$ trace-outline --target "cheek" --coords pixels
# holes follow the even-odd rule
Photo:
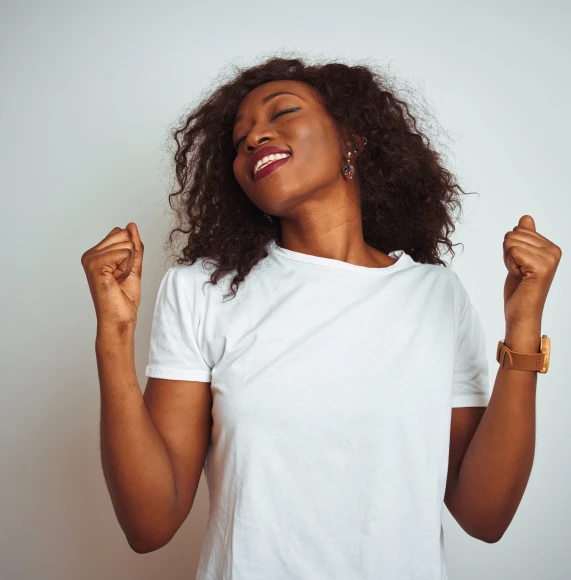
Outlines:
[[[341,169],[342,160],[339,151],[339,146],[335,137],[330,128],[318,123],[301,125],[296,129],[295,136],[295,142],[297,146],[295,151],[297,158],[300,167],[307,169],[308,174],[313,175],[317,178],[325,176],[332,176],[337,174]]]

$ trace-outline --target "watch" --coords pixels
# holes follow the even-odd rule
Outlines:
[[[497,348],[496,359],[499,363],[501,367],[511,369],[537,371],[541,373],[546,373],[549,367],[550,355],[550,338],[546,335],[541,335],[540,352],[531,354],[527,353],[521,353],[510,350],[503,340],[499,341]]]

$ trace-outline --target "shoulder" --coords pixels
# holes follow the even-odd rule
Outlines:
[[[453,309],[455,313],[461,310],[468,299],[468,296],[465,288],[457,273],[448,266],[437,264],[433,264],[415,263],[414,267],[410,269],[415,276],[413,285],[417,292],[424,292],[430,295],[430,301],[441,301]]]
[[[414,262],[412,267],[408,269],[419,277],[425,279],[423,278],[451,286],[449,287],[455,286],[461,283],[457,274],[450,267],[439,264],[429,264],[417,262]]]
[[[208,266],[206,258],[199,258],[192,264],[176,264],[170,267],[166,272],[172,272],[177,278],[184,279],[202,277],[210,277],[212,266]]]
[[[177,264],[172,266],[167,270],[166,275],[173,278],[178,284],[182,284],[185,288],[197,286],[203,283],[210,279],[213,270],[213,266],[208,266],[206,258],[199,258],[192,264]]]
[[[216,268],[216,264],[212,259],[206,258],[199,258],[192,264],[178,264],[170,267],[167,272],[167,276],[172,276],[173,282],[178,286],[183,288],[190,300],[194,302],[196,308],[200,308],[204,306],[206,301],[216,303],[221,301],[225,293],[229,292],[229,286],[232,275],[228,273],[223,276],[214,284],[211,280],[212,275]]]

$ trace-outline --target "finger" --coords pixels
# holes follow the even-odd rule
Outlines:
[[[550,242],[541,236],[529,230],[525,231],[521,229],[517,229],[519,230],[507,232],[504,237],[504,240],[508,239],[517,240],[531,244],[537,247],[544,248],[548,246]]]
[[[512,237],[508,237],[504,242],[504,251],[514,246],[519,246],[535,254],[539,255],[543,255],[546,251],[544,248],[540,247],[533,243],[529,243],[526,241]]]
[[[538,244],[538,239],[531,234],[527,234],[526,232],[519,231],[517,232],[508,232],[503,240],[511,239],[512,240],[517,240],[523,243],[528,243],[544,251],[549,253],[559,260],[561,256],[561,251],[559,247],[551,241],[541,236],[542,240]]]
[[[130,235],[130,240],[134,243],[134,247],[132,271],[140,277],[141,279],[142,275],[142,266],[143,262],[144,246],[140,237],[137,226],[133,221],[126,225],[126,229]]]
[[[119,227],[115,227],[102,239],[106,239],[110,236],[116,232],[121,230],[121,228]]]
[[[550,240],[549,240],[535,230],[522,226],[515,226],[512,231],[515,232],[527,233],[528,234],[534,236],[539,239],[545,242],[546,243],[550,243]]]
[[[507,239],[503,245],[503,260],[506,267],[512,273],[520,269],[520,264],[514,259],[513,250],[512,248],[518,248],[518,254],[523,250],[529,254],[532,254],[540,259],[545,254],[536,246],[520,240]]]
[[[129,235],[127,230],[115,227],[97,244],[92,248],[95,250],[100,250],[114,243],[121,241],[129,241],[130,239]]]
[[[104,248],[104,250],[97,254],[92,264],[92,268],[96,271],[111,273],[119,282],[119,278],[126,279],[130,274],[132,270],[134,248],[132,241],[121,241]]]

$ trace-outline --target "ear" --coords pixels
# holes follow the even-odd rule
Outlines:
[[[352,145],[352,155],[357,158],[362,152],[367,142],[366,138],[362,137],[359,135],[354,133],[351,137],[351,144],[347,143],[348,148]]]

